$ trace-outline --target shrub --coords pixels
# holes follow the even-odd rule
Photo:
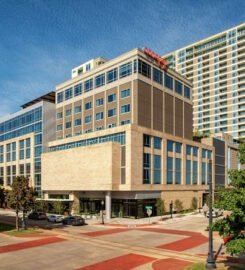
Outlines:
[[[174,209],[178,212],[182,211],[183,209],[183,202],[177,199],[176,199],[174,203]]]
[[[198,201],[196,197],[193,197],[191,203],[191,209],[196,210],[198,207]]]
[[[160,216],[164,214],[166,212],[164,200],[160,198],[158,199],[157,200],[156,205],[157,215]]]
[[[231,253],[232,254],[238,255],[244,252],[245,250],[245,238],[239,238],[241,239],[237,238],[239,239],[230,240],[226,245],[226,248],[227,252]]]

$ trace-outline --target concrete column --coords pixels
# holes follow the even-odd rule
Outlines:
[[[111,219],[111,191],[107,191],[105,197],[105,205],[106,215],[106,219]]]

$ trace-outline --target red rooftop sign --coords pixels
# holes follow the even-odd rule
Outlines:
[[[166,70],[167,66],[167,61],[158,55],[148,48],[144,48],[144,53],[146,54],[155,60],[162,68],[162,69]]]

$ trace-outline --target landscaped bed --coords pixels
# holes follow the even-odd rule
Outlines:
[[[0,233],[3,233],[12,236],[22,236],[32,234],[42,233],[43,232],[32,228],[23,229],[21,227],[18,232],[17,230],[16,230],[14,225],[2,223],[0,223]]]

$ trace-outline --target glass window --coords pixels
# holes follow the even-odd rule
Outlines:
[[[98,112],[100,113],[96,113],[96,120],[99,121],[97,120],[102,120],[103,118],[103,112]]]
[[[70,116],[72,111],[71,109],[67,109],[65,114],[66,116]]]
[[[115,108],[113,109],[108,110],[108,117],[111,117],[116,115],[116,109]]]
[[[186,160],[186,185],[192,184],[191,183],[191,160]]]
[[[196,156],[197,158],[198,154],[198,147],[193,146],[193,156]]]
[[[181,95],[182,95],[182,85],[183,87],[182,83],[177,80],[175,80],[175,92]]]
[[[192,178],[193,183],[192,181],[193,184],[197,184],[198,171],[197,162],[198,161],[193,161],[193,180]]]
[[[58,112],[60,113],[57,113],[56,117],[57,119],[61,119],[63,116],[63,112]]]
[[[207,157],[206,152],[207,152],[206,149],[202,149],[202,158],[206,158]]]
[[[150,147],[151,145],[151,137],[148,135],[144,134],[143,137],[143,143],[145,147]]]
[[[63,92],[59,92],[58,94],[57,92],[57,102],[59,103],[63,102]]]
[[[165,72],[165,87],[169,88],[169,89],[173,90],[173,78],[167,74]]]
[[[186,155],[191,155],[191,149],[192,147],[190,145],[186,145]]]
[[[189,87],[185,85],[184,88],[184,96],[190,99],[190,88]]]
[[[144,76],[147,76],[145,77],[151,78],[151,66],[145,62],[139,59],[138,62],[138,72]]]
[[[71,128],[71,121],[67,122],[66,121],[65,127],[66,125],[66,129]]]
[[[177,153],[181,153],[182,151],[181,152],[182,148],[182,144],[178,142],[176,142],[175,145],[175,152]]]
[[[110,83],[118,79],[118,68],[115,68],[107,72],[107,83]]]
[[[119,77],[122,78],[128,76],[132,74],[132,62],[127,62],[129,63],[126,63],[120,66],[119,69]]]
[[[116,100],[116,94],[114,93],[115,94],[108,95],[108,103],[115,102]]]
[[[205,185],[207,181],[207,176],[206,169],[207,171],[206,164],[205,162],[202,162],[202,185]]]
[[[102,106],[103,104],[103,98],[100,98],[96,100],[96,106],[99,107],[97,106]]]
[[[173,158],[171,157],[167,157],[167,184],[173,184]]]
[[[167,151],[169,152],[173,152],[173,148],[174,142],[170,140],[167,140]]]
[[[77,96],[82,94],[82,84],[81,83],[74,86],[74,96]]]
[[[131,123],[131,121],[129,120],[123,120],[122,122],[121,120],[121,125],[126,125]]]
[[[74,124],[76,126],[80,126],[81,124],[81,119],[79,118],[80,119],[75,119]]]
[[[26,151],[26,159],[30,158],[31,157],[31,153],[30,148],[27,148]]]
[[[162,85],[163,83],[163,75],[162,71],[159,70],[155,68],[153,68],[153,80],[158,83]]]
[[[86,64],[86,71],[89,71],[91,68],[91,64],[89,63],[90,64]]]
[[[91,115],[89,115],[85,117],[85,124],[91,123],[92,119]]]
[[[85,110],[88,110],[92,108],[92,102],[89,102],[85,103]]]
[[[35,157],[41,157],[42,150],[42,146],[36,146],[35,149]]]
[[[63,125],[62,124],[58,124],[60,125],[57,125],[56,130],[59,131],[63,129]]]
[[[130,112],[130,104],[126,104],[126,105],[121,106],[121,114]]]
[[[103,74],[105,73],[101,74],[95,77],[95,88],[97,88],[104,85],[105,83],[105,74]]]
[[[130,89],[124,89],[126,90],[122,90],[121,93],[121,98],[125,98],[130,96]]]
[[[65,100],[67,100],[71,98],[72,98],[72,88],[68,88],[70,89],[66,89],[65,92]]]
[[[161,149],[161,143],[162,139],[158,137],[154,137],[154,149]]]
[[[181,166],[182,168],[181,163],[182,160],[180,158],[176,158],[175,161],[175,184],[181,184],[182,176],[181,178],[182,173]]]
[[[143,156],[143,184],[150,184],[151,174],[151,158],[150,154],[146,153],[144,153]]]
[[[160,184],[161,182],[161,156],[159,155],[154,155],[154,174],[153,183],[156,184]]]
[[[19,167],[19,171],[20,175],[24,175],[24,164],[20,164]]]
[[[207,149],[208,159],[211,159],[212,151],[208,150]]]
[[[75,114],[76,113],[80,113],[81,111],[81,105],[78,106],[77,105],[74,109]]]
[[[35,135],[35,145],[43,144],[42,143],[42,134],[37,134],[39,135]],[[26,146],[27,148],[27,145]]]
[[[90,79],[84,82],[84,92],[87,92],[92,90],[93,88],[93,79]]]

